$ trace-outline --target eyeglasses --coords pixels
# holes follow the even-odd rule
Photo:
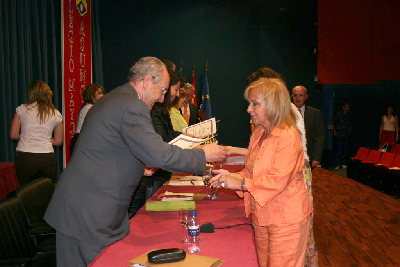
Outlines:
[[[161,88],[162,90],[162,94],[165,95],[167,93],[168,89],[164,88],[161,84],[160,82],[156,81],[156,79],[153,75],[152,77]]]

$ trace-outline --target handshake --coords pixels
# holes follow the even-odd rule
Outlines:
[[[225,162],[227,158],[229,155],[229,147],[225,146],[222,146],[218,145],[218,141],[214,143],[205,145],[200,148],[204,150],[205,154],[206,160],[206,162],[213,163],[220,163]]]

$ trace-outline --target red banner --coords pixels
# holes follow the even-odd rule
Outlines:
[[[77,118],[81,104],[83,103],[82,94],[86,86],[92,82],[92,56],[91,33],[91,5],[90,0],[62,0],[62,44],[63,100],[64,133],[63,154],[63,164],[65,168],[69,159],[69,147],[71,139],[75,133],[77,122]]]

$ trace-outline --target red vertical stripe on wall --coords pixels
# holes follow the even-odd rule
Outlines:
[[[396,0],[339,0],[335,1],[327,0],[319,0],[318,15],[318,75],[322,84],[373,84],[380,80],[400,80],[400,21],[399,17],[400,1]]]
[[[318,5],[318,76],[322,84],[373,83],[371,63],[372,57],[372,15],[373,11],[372,4],[372,0],[339,0],[335,1],[325,0],[320,0]]]

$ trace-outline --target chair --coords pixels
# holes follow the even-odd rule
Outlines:
[[[370,183],[371,187],[375,189],[380,190],[382,189],[382,177],[387,174],[387,169],[391,166],[394,159],[396,155],[389,152],[384,153],[377,164],[375,164],[371,165],[370,172]]]
[[[37,253],[34,243],[29,234],[29,227],[27,219],[21,203],[16,197],[12,198],[8,198],[0,201],[0,266],[14,267],[35,266],[44,266],[48,267],[52,266],[56,266],[56,259],[55,252],[45,252]]]
[[[35,244],[37,247],[38,251],[55,251],[55,230],[45,222],[43,218],[54,191],[54,183],[48,178],[40,178],[33,181],[17,190],[16,196],[22,204],[25,214],[29,224],[29,230],[31,235],[34,239]]]
[[[362,147],[360,147],[356,155],[349,160],[348,164],[347,173],[347,177],[351,178],[352,179],[356,179],[357,175],[357,168],[359,164],[361,161],[366,159],[370,151],[370,149]]]
[[[357,181],[358,181],[364,184],[369,185],[370,183],[370,169],[373,164],[377,164],[379,161],[382,154],[383,153],[377,150],[371,150],[366,159],[361,161],[361,163],[357,171]]]
[[[398,155],[400,155],[400,144],[396,144],[392,149],[391,153]]]
[[[385,193],[389,195],[396,196],[400,195],[400,155],[396,155],[390,167],[387,168],[384,172],[382,176],[382,189]]]

